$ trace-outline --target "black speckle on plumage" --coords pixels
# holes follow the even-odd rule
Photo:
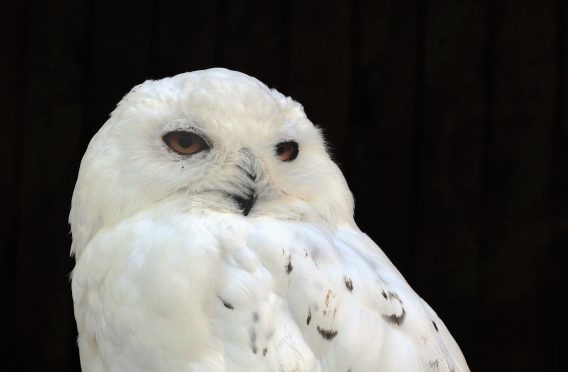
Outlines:
[[[400,315],[398,315],[394,313],[390,315],[383,315],[383,318],[389,322],[390,323],[399,326],[404,322],[406,314],[406,312],[404,308],[403,303],[398,294],[389,291],[388,296],[389,298],[398,301],[401,307],[402,311]]]
[[[228,302],[224,300],[220,297],[218,297],[226,308],[229,309],[233,310],[234,309],[233,305]]]
[[[249,331],[249,335],[251,343],[251,348],[254,354],[256,354],[258,349],[256,343],[257,336],[254,328]]]
[[[435,321],[432,320],[432,323],[436,331],[439,332],[437,325],[435,322]]]
[[[353,290],[353,284],[351,278],[345,277],[344,276],[344,281],[346,286],[348,290],[352,292]]]
[[[309,309],[307,318],[306,322],[308,326],[309,325],[311,321],[311,309]]]
[[[401,315],[392,314],[390,315],[383,315],[383,318],[389,322],[390,323],[399,326],[403,323],[406,315],[406,312],[403,307]]]
[[[317,325],[317,329],[321,336],[325,339],[330,341],[337,336],[338,331],[334,330],[327,330],[323,329],[318,326]]]
[[[263,356],[266,356],[267,352],[267,348],[265,348],[267,347],[263,348]]]
[[[291,254],[288,259],[288,263],[285,267],[286,272],[288,275],[292,272],[293,268],[291,261]]]
[[[386,299],[388,299],[388,297],[384,290],[381,290],[382,296]]]

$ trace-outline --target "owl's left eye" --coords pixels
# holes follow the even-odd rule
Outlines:
[[[179,154],[184,155],[193,155],[205,150],[209,149],[209,147],[203,138],[194,133],[186,131],[173,131],[165,134],[163,137],[164,142],[173,150]]]
[[[299,153],[299,147],[297,142],[293,141],[287,141],[276,144],[276,155],[281,161],[286,162],[292,161],[296,159]]]

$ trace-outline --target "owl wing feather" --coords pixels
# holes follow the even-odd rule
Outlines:
[[[165,210],[161,207],[140,213],[107,230],[98,231],[79,259],[73,274],[73,291],[83,371],[438,371],[469,371],[462,354],[440,319],[410,287],[384,254],[364,233],[348,227],[335,230],[307,223],[279,221],[268,217],[247,218],[232,214],[213,213],[197,215]]]

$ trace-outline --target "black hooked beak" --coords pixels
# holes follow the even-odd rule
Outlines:
[[[256,179],[256,175],[252,174],[247,171],[245,171],[246,174],[252,182],[250,187],[246,190],[245,196],[237,195],[231,195],[231,197],[239,206],[244,216],[248,216],[248,215],[254,204],[256,200],[255,190],[253,186]]]

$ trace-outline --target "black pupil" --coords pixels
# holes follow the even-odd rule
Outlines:
[[[193,145],[193,140],[190,134],[181,134],[179,137],[178,142],[181,147],[186,148],[191,147],[192,143]]]
[[[287,142],[282,142],[278,144],[277,143],[276,149],[277,155],[281,156],[282,155],[289,152],[289,156],[283,161],[291,161],[295,159],[298,155],[299,150],[298,145],[298,143],[294,141],[285,141]]]

